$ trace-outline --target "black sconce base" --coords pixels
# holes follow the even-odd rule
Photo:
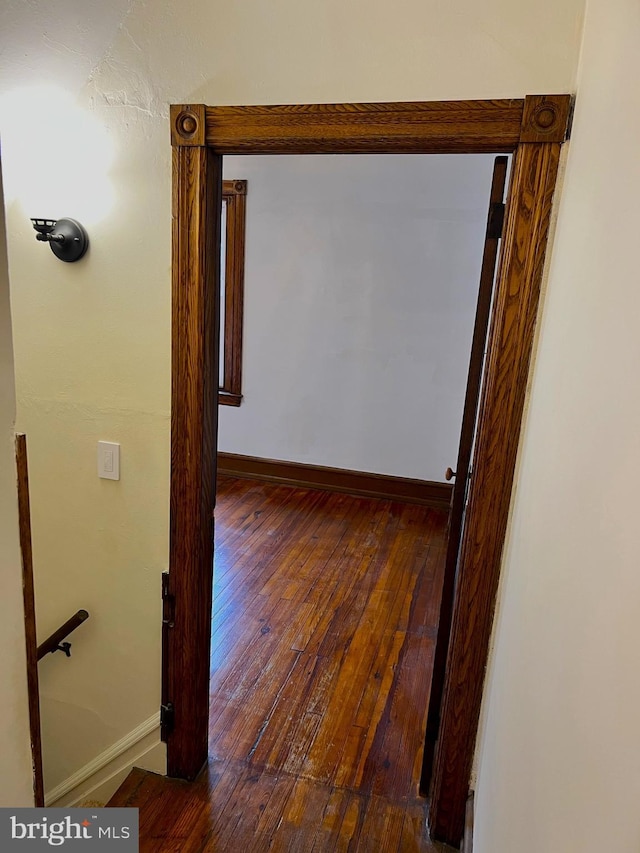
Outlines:
[[[88,247],[89,242],[87,232],[81,224],[73,219],[68,218],[58,219],[56,224],[55,233],[64,237],[63,241],[50,242],[51,251],[61,260],[67,262],[74,262],[80,259],[85,253]]]
[[[67,262],[74,262],[83,257],[87,250],[89,243],[88,234],[82,225],[76,220],[69,218],[63,218],[58,220],[32,219],[33,227],[37,231],[36,238],[41,241],[48,242],[53,253],[61,260]]]

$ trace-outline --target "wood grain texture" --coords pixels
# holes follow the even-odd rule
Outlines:
[[[222,192],[227,206],[226,215],[225,289],[224,334],[224,355],[223,380],[218,396],[219,403],[225,405],[240,406],[242,399],[242,358],[243,336],[244,284],[247,180],[224,180]]]
[[[169,591],[175,602],[175,622],[167,637],[168,657],[165,694],[175,706],[175,728],[168,738],[168,774],[193,779],[207,757],[208,662],[206,650],[209,646],[213,549],[217,430],[217,401],[219,346],[219,285],[222,160],[208,148],[182,146],[173,148],[172,381],[170,548]]]
[[[205,136],[206,122],[204,105],[199,104],[195,105],[170,105],[171,140],[172,146],[192,146],[203,147],[205,143]]]
[[[314,488],[351,494],[400,501],[446,509],[450,503],[452,488],[450,484],[314,465],[219,452],[218,457],[218,472],[231,476],[246,477],[305,488]]]
[[[530,95],[525,100],[520,137],[520,143],[563,142],[567,139],[572,100],[570,95]]]
[[[462,837],[466,799],[481,703],[485,671],[521,423],[560,148],[560,144],[528,143],[519,147],[515,157],[489,343],[487,367],[481,402],[472,482],[460,558],[440,730],[431,789],[430,826],[435,837],[457,844]]]
[[[423,507],[220,476],[216,521],[216,567],[211,659],[210,756],[207,769],[192,786],[134,772],[110,804],[140,807],[142,851],[287,850],[419,851],[432,853],[441,848],[429,841],[426,831],[426,802],[417,796],[424,723],[444,553],[446,512]]]
[[[322,104],[279,106],[222,106],[206,108],[206,142],[219,154],[258,153],[283,154],[310,153],[418,153],[510,152],[514,150],[520,138],[523,104],[521,99],[499,100],[350,104]]]
[[[436,593],[441,577],[447,512],[420,506],[220,477],[217,513],[216,567],[211,666],[210,756],[223,760],[231,758],[396,799],[416,797],[435,627],[438,616]],[[398,712],[415,708],[416,716]]]
[[[222,188],[223,198],[239,195],[245,195],[246,197],[248,182],[243,179],[225,179],[223,182],[223,190]]]
[[[421,786],[424,791],[428,791],[431,777],[435,744],[439,733],[441,706],[452,619],[456,572],[459,553],[472,452],[480,394],[485,351],[490,317],[496,264],[500,239],[492,227],[494,205],[503,203],[508,162],[507,157],[498,157],[495,161],[489,197],[489,207],[482,262],[464,405],[461,431],[456,464],[456,479],[451,501],[451,510],[449,520],[449,533],[434,665],[425,743],[425,747]]]
[[[452,848],[429,840],[425,828],[424,805],[419,803],[398,803],[309,780],[298,780],[285,774],[254,770],[239,762],[212,761],[194,786],[142,771],[133,771],[126,784],[110,801],[109,807],[139,808],[140,821],[140,853],[221,853],[225,851],[312,853],[339,851],[351,853],[455,853]]]
[[[34,800],[35,807],[44,807],[44,792],[38,670],[38,656],[32,548],[28,464],[26,434],[17,434],[15,438],[17,475],[19,521],[19,532],[22,560],[23,595],[24,607],[29,717],[33,772]]]

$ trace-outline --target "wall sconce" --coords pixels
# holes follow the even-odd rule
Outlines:
[[[52,251],[60,260],[67,262],[74,262],[82,258],[88,248],[89,242],[87,233],[83,226],[74,219],[64,218],[57,220],[37,218],[30,219],[36,232],[36,240],[49,243]]]

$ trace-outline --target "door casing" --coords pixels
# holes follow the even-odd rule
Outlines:
[[[363,104],[211,107],[203,105],[174,105],[170,114],[173,161],[172,238],[172,408],[169,594],[174,614],[167,631],[164,696],[174,707],[174,726],[167,739],[168,775],[193,780],[208,758],[209,658],[217,438],[220,221],[223,154],[419,153],[514,153],[478,420],[474,469],[458,566],[439,731],[430,783],[429,826],[434,838],[458,845],[462,834],[503,547],[507,523],[551,211],[561,146],[568,134],[571,105],[570,95],[537,95],[521,99]]]

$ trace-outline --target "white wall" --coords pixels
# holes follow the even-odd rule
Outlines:
[[[475,852],[480,853],[595,853],[602,850],[630,853],[640,850],[640,747],[638,740],[640,681],[638,670],[640,588],[637,485],[640,479],[640,396],[636,375],[640,360],[638,260],[640,177],[638,142],[640,128],[640,9],[634,0],[589,0],[575,117],[531,393],[530,410],[521,446],[520,475],[512,512],[511,535],[504,562],[502,601],[496,626],[495,653],[486,688],[485,728],[479,751]]]
[[[64,0],[56,4],[8,0],[0,12],[0,108],[5,159],[19,426],[28,433],[32,471],[34,549],[39,630],[43,636],[79,607],[90,609],[91,619],[79,629],[71,662],[54,655],[42,670],[47,788],[55,785],[157,712],[160,692],[160,572],[167,567],[170,403],[170,157],[168,106],[171,102],[246,103],[503,97],[572,90],[583,0],[547,0],[514,4],[506,0],[364,2],[277,0],[228,3],[199,0],[118,1]],[[77,265],[63,265],[36,243],[27,216],[76,216],[90,229],[90,253]],[[95,468],[96,441],[101,438],[122,443],[121,482],[98,481]]]
[[[19,541],[14,432],[16,410],[12,338],[2,184],[2,176],[0,171],[0,588],[2,592],[0,599],[0,706],[2,710],[2,724],[0,728],[0,807],[33,805],[33,789],[27,696],[26,665],[21,557]]]
[[[484,239],[494,156],[359,156],[225,157],[225,178],[248,178],[243,379],[244,399],[240,408],[220,407],[220,449],[228,452],[440,481],[448,465],[455,468]]]

